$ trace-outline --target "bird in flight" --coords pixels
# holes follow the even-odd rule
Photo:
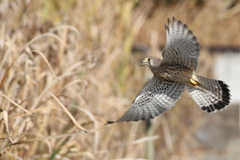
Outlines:
[[[147,65],[153,73],[153,77],[137,96],[129,109],[121,118],[116,121],[107,121],[107,124],[126,121],[135,121],[152,119],[174,106],[183,93],[184,89],[187,88],[192,98],[195,102],[202,110],[210,113],[213,112],[224,109],[230,102],[230,91],[227,84],[219,80],[207,78],[196,73],[197,65],[198,67],[199,48],[199,44],[196,37],[186,24],[185,24],[173,17],[172,22],[169,18],[168,23],[165,27],[167,38],[166,47],[162,54],[163,59],[152,57],[146,57],[143,61],[141,65]]]

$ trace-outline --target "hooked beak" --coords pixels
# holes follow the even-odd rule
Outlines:
[[[142,61],[141,66],[149,64],[148,63],[148,58],[146,58]]]

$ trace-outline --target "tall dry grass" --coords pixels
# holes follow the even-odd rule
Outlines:
[[[139,6],[140,2],[123,0],[119,1],[107,1],[103,0],[95,1],[15,1],[1,0],[0,5],[0,95],[1,110],[0,115],[0,159],[120,159],[129,158],[156,159],[156,157],[166,159],[188,158],[189,148],[187,142],[191,141],[191,134],[202,122],[199,110],[191,108],[194,104],[187,94],[180,100],[173,111],[164,113],[161,117],[151,121],[151,127],[147,129],[148,125],[144,122],[124,123],[108,126],[104,125],[106,120],[116,120],[126,111],[134,97],[141,89],[147,81],[145,68],[139,68],[138,61],[130,52],[137,35],[141,35],[141,29],[155,4],[145,2]],[[152,33],[149,42],[153,52],[158,51],[159,37]],[[140,59],[145,56],[140,54]],[[196,122],[192,126],[192,121]]]

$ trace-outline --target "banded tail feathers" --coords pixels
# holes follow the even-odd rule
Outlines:
[[[226,84],[222,81],[214,79],[207,78],[196,74],[194,74],[192,79],[198,82],[200,84],[196,87],[188,87],[188,90],[191,96],[195,102],[196,103],[200,106],[201,109],[207,112],[216,112],[217,110],[221,110],[223,109],[229,104],[230,100],[230,90],[228,89],[228,85]]]

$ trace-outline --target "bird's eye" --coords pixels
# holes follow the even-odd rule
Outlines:
[[[148,62],[150,62],[150,58],[148,58]]]

